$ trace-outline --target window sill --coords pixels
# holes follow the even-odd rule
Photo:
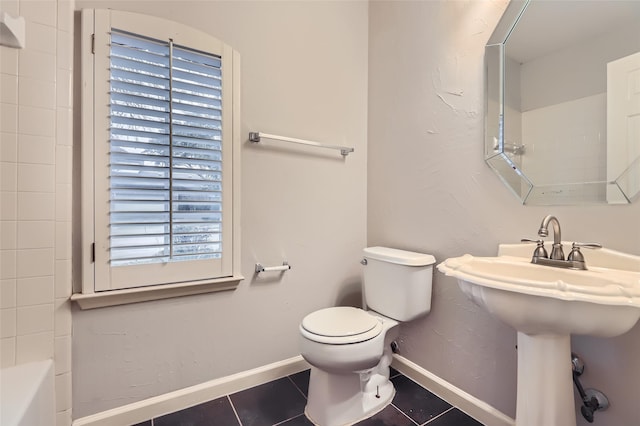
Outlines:
[[[240,275],[213,280],[143,287],[118,290],[114,290],[88,294],[80,293],[76,293],[71,296],[71,300],[78,304],[79,307],[84,310],[149,301],[192,295],[222,291],[235,289],[244,278]]]

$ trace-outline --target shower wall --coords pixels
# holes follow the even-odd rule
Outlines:
[[[2,0],[0,10],[13,17],[22,16],[26,23],[26,47],[22,49],[0,46],[0,105],[1,109],[0,138],[0,306],[1,320],[0,361],[2,368],[51,358],[55,359],[55,378],[57,425],[69,425],[71,421],[71,316],[69,297],[71,293],[71,221],[72,95],[73,1]]]

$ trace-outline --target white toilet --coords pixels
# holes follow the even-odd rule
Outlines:
[[[382,247],[364,248],[363,288],[367,311],[351,307],[335,307],[318,310],[307,315],[300,324],[301,342],[301,354],[311,366],[308,399],[305,414],[314,424],[322,426],[337,426],[350,425],[369,417],[386,407],[393,399],[395,391],[389,379],[389,368],[392,358],[391,344],[398,336],[398,323],[409,321],[430,312],[434,257],[430,255]]]

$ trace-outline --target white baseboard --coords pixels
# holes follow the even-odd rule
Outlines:
[[[308,369],[309,365],[300,355],[292,358],[264,366],[168,393],[74,420],[72,426],[120,426],[124,424],[133,424],[141,422],[202,403]],[[515,421],[493,407],[447,382],[405,358],[396,354],[392,362],[393,367],[446,401],[487,426],[515,426]]]
[[[292,358],[232,375],[140,401],[74,420],[72,426],[121,426],[125,424],[134,424],[177,411],[255,386],[308,369],[308,365],[300,355]]]
[[[399,371],[433,393],[480,422],[487,426],[515,426],[515,420],[486,403],[449,383],[407,359],[395,353],[392,366]]]

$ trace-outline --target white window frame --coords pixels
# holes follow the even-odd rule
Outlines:
[[[81,292],[71,296],[83,309],[230,289],[235,288],[242,279],[240,265],[240,80],[239,55],[230,47],[212,36],[182,24],[156,17],[114,10],[84,9],[81,15],[81,220]],[[223,216],[223,261],[213,262],[214,268],[203,268],[190,261],[153,264],[146,267],[110,267],[109,262],[109,154],[108,150],[109,130],[109,60],[111,27],[159,40],[171,40],[175,43],[196,50],[221,56],[223,64],[223,205]]]

